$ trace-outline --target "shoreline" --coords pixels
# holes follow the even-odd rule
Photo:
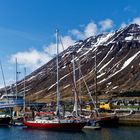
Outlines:
[[[119,125],[126,126],[124,125],[129,126],[140,126],[140,113],[139,112],[135,112],[137,113],[132,114],[129,116],[119,117]]]

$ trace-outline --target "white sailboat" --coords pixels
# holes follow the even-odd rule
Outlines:
[[[58,62],[59,64],[58,58],[59,54],[58,45],[59,42],[58,37],[59,34],[57,29],[56,32],[56,46],[57,54],[56,58],[57,70],[57,91],[56,89],[57,93],[57,99],[56,116],[51,120],[39,118],[35,120],[31,121],[24,121],[24,125],[28,127],[40,129],[57,130],[80,130],[84,127],[86,123],[82,121],[78,120],[79,121],[75,120],[71,120],[67,118],[64,118],[60,117],[60,99],[59,82],[59,71]],[[75,105],[76,107],[76,104]]]

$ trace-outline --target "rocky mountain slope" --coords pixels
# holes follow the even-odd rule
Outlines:
[[[73,46],[69,46],[66,50],[59,54],[59,66],[60,86],[61,100],[72,100],[73,96],[73,83],[72,68],[73,54],[75,57],[74,59],[76,67],[76,74],[77,90],[79,94],[84,100],[88,100],[88,95],[86,87],[84,81],[85,81],[93,96],[94,95],[95,87],[95,54],[96,52],[97,66],[97,75],[98,95],[103,97],[120,96],[140,96],[140,26],[136,24],[132,24],[128,26],[115,31],[115,32],[97,35],[98,36],[92,36],[84,40],[77,41]],[[56,58],[53,59],[26,77],[26,98],[31,100],[46,101],[46,102],[55,101],[56,97]],[[23,80],[18,82],[18,91],[21,92],[23,91]],[[9,93],[11,91],[7,88]],[[79,72],[81,68],[81,73]],[[3,92],[3,89],[0,90]]]

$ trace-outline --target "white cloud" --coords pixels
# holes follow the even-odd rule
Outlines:
[[[39,51],[35,49],[31,49],[27,51],[23,52],[18,52],[12,55],[11,56],[10,61],[13,63],[15,63],[15,58],[19,59],[18,60],[18,63],[21,64],[21,65],[31,69],[32,70],[34,70],[42,65],[46,63],[53,58],[56,54],[56,44],[52,42],[48,45],[44,45],[42,51]],[[74,29],[70,31],[71,35],[72,35],[77,39],[84,39],[95,35],[102,29],[104,31],[109,29],[112,28],[113,24],[113,21],[110,19],[106,19],[106,20],[99,22],[101,27],[101,29],[100,29],[97,28],[97,24],[93,22],[94,21],[88,23],[86,26],[82,27],[84,29],[81,31],[77,30],[79,29]],[[75,40],[70,36],[62,36],[61,39],[63,43],[64,49],[66,49],[70,46],[74,44]],[[63,50],[62,46],[59,42],[59,52],[62,52]]]
[[[15,59],[17,58],[19,64],[25,66],[23,67],[31,68],[29,69],[34,70],[45,63],[52,58],[50,58],[50,57],[43,52],[40,52],[34,49],[24,52],[17,52],[17,53],[12,55],[10,59],[11,62],[14,63],[15,63]]]
[[[131,23],[136,23],[136,24],[140,25],[140,17],[137,17],[133,19]]]
[[[4,84],[0,83],[0,88],[3,88],[4,86]],[[1,94],[0,93],[0,95],[1,95]]]
[[[78,39],[83,39],[87,38],[91,36],[95,36],[96,35],[98,30],[97,25],[93,22],[91,22],[87,24],[83,30],[83,32],[78,30],[79,29],[73,29],[69,32],[76,37]]]
[[[124,21],[121,25],[121,28],[123,28],[127,26],[127,25]]]
[[[97,25],[93,22],[92,22],[88,24],[85,29],[84,32],[85,37],[88,37],[93,36],[97,34]]]
[[[97,24],[94,22],[93,21],[88,23],[87,25],[83,27],[82,25],[83,29],[82,31],[81,31],[77,29],[70,30],[70,33],[75,37],[78,39],[85,39],[91,36],[94,36],[98,34],[100,30],[102,32],[110,29],[113,28],[113,21],[110,19],[106,19],[101,21]],[[100,25],[100,28],[98,28],[98,25]]]
[[[124,8],[124,12],[136,13],[137,12],[136,9],[135,9],[129,5]]]
[[[73,35],[78,39],[84,39],[85,37],[85,35],[83,33],[76,29],[73,29],[69,32],[73,34],[71,35]]]
[[[113,21],[110,19],[106,19],[104,20],[99,22],[99,24],[101,27],[100,31],[101,29],[101,31],[105,31],[112,28],[113,26]]]
[[[55,43],[51,43],[50,45],[44,47],[44,50],[40,51],[39,51],[35,49],[31,49],[28,51],[22,52],[18,52],[15,54],[11,55],[10,60],[13,63],[15,63],[15,60],[17,57],[18,63],[19,64],[30,69],[32,71],[36,69],[46,63],[53,58],[56,54],[56,45]],[[72,38],[68,36],[65,36],[61,39],[63,43],[65,49],[69,47],[70,45],[74,44],[75,40],[72,40]],[[62,44],[61,46],[59,42],[59,52],[62,52],[63,51]]]
[[[60,42],[58,45],[59,49],[59,53],[63,51],[63,48],[64,46],[64,49],[66,49],[70,46],[74,44],[75,40],[74,40],[69,36],[63,36],[65,37],[61,37],[62,43],[63,43],[63,47],[62,48],[62,44]],[[48,56],[49,55],[50,57],[54,57],[55,54],[56,56],[56,44],[55,43],[51,43],[49,46],[45,46],[44,49],[44,50]]]
[[[135,24],[133,23],[140,25],[140,17],[135,17],[137,18],[134,18],[130,21],[128,23],[122,22],[121,27],[123,28],[129,25],[130,24]]]
[[[126,6],[124,9],[125,12],[127,12],[131,10],[131,7],[130,6]]]

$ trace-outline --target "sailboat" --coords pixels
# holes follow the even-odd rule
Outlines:
[[[10,117],[11,113],[11,108],[8,106],[5,107],[1,106],[0,107],[2,110],[0,112],[0,125],[3,125],[1,126],[5,125],[9,125],[9,124],[11,120],[11,115]],[[1,62],[0,60],[0,64],[2,75],[3,80],[4,84],[5,87],[4,87],[6,95],[8,95],[7,92],[5,80],[4,74]],[[8,96],[6,96],[6,103],[8,104],[9,103]],[[7,112],[4,110],[7,109],[7,110],[9,113],[8,115]]]
[[[53,119],[49,118],[50,119],[42,118],[38,118],[34,120],[30,121],[24,121],[24,125],[31,128],[43,129],[52,130],[80,130],[85,126],[86,122],[79,119],[80,120],[74,119],[76,120],[67,118],[61,116],[60,113],[60,99],[59,82],[59,74],[58,70],[59,72],[58,65],[58,53],[59,55],[58,44],[59,40],[58,35],[58,30],[56,30],[56,46],[57,54],[56,58],[57,70],[57,100],[56,115]]]
[[[99,112],[98,106],[97,91],[97,73],[96,58],[96,50],[95,53],[95,101],[93,98],[86,82],[82,73],[81,69],[79,67],[79,72],[87,90],[87,92],[89,96],[90,100],[91,99],[94,109],[93,111],[92,109],[91,115],[86,117],[87,119],[88,117],[88,122],[86,126],[84,127],[91,128],[92,128],[92,122],[98,123],[100,127],[101,125],[101,127],[104,126],[116,126],[118,124],[119,118],[119,117],[115,115],[117,114],[112,113],[104,114]]]
[[[16,85],[16,100],[18,100],[19,96],[22,100],[22,103],[21,101],[19,105],[23,106],[23,111],[18,112],[20,111],[13,111],[13,114],[11,124],[15,126],[22,126],[23,124],[23,120],[25,116],[25,88],[26,84],[25,86],[26,78],[26,68],[24,68],[24,95],[21,96],[21,98],[18,94],[17,96],[17,84]],[[16,67],[16,75],[17,73],[17,65]],[[16,60],[16,66],[17,64],[17,58]],[[16,82],[17,83],[17,79]],[[18,104],[17,105],[18,107]]]
[[[98,50],[95,50],[95,107],[96,117],[94,118],[96,122],[97,121],[98,122],[100,126],[116,126],[118,124],[119,118],[119,117],[115,115],[117,114],[113,114],[109,113],[105,115],[106,114],[102,114],[98,111],[97,106],[98,102],[97,95],[97,65],[96,58],[97,60],[96,56],[97,58],[97,52],[96,51]]]

